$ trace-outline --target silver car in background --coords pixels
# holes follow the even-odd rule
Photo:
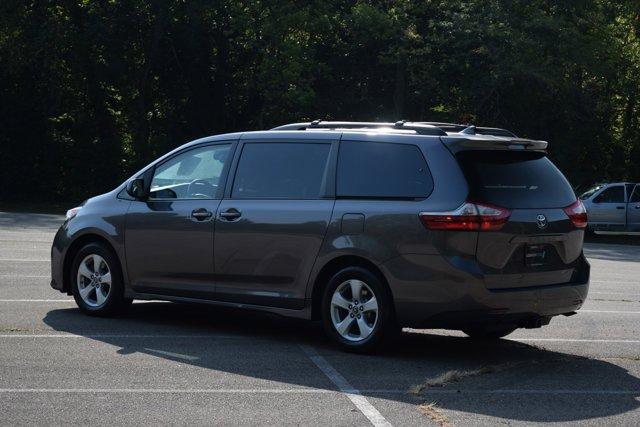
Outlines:
[[[588,226],[590,230],[598,234],[627,234],[640,235],[640,184],[636,183],[621,182],[615,183],[596,184],[579,196],[588,212]]]

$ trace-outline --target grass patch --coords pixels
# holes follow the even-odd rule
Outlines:
[[[419,411],[440,427],[452,427],[451,423],[447,416],[438,408],[436,403],[434,402],[427,404],[426,402],[418,407]]]

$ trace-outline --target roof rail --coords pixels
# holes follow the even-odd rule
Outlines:
[[[311,122],[295,123],[279,126],[271,130],[296,130],[319,129],[385,129],[413,131],[417,134],[424,135],[446,136],[447,134],[444,130],[430,124],[422,123],[409,122],[402,120],[394,123],[384,122],[351,122],[315,120]]]
[[[387,129],[411,131],[421,135],[430,135],[443,136],[460,133],[466,135],[489,135],[506,137],[511,138],[518,138],[515,134],[508,130],[500,128],[484,127],[479,127],[469,124],[466,125],[460,124],[440,122],[410,122],[403,120],[394,123],[386,122],[359,122],[337,121],[325,121],[318,119],[311,122],[293,123],[280,126],[274,128],[271,130],[296,130],[319,129]]]
[[[468,124],[467,125],[461,124],[437,122],[416,122],[420,123],[432,125],[440,128],[446,132],[451,133],[460,133],[469,134],[486,135],[501,136],[514,138],[517,137],[513,132],[502,128],[484,127],[478,127],[474,125]],[[473,128],[473,133],[472,131],[468,128]]]

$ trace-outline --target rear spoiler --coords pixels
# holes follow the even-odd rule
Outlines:
[[[448,134],[450,135],[441,137],[443,144],[448,147],[451,152],[455,154],[462,151],[479,150],[512,150],[546,152],[548,145],[548,141],[526,139],[515,137],[487,135]]]

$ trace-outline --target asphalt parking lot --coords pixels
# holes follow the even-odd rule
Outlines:
[[[545,329],[521,330],[496,343],[476,343],[454,332],[406,330],[394,347],[376,356],[349,355],[332,348],[317,324],[252,312],[159,302],[136,302],[124,317],[112,320],[81,316],[72,299],[49,288],[49,251],[53,236],[62,219],[58,216],[0,213],[0,424],[177,424],[430,425],[460,425],[554,423],[596,425],[640,425],[640,246],[588,243],[585,250],[593,268],[590,297],[577,316],[555,318]]]

